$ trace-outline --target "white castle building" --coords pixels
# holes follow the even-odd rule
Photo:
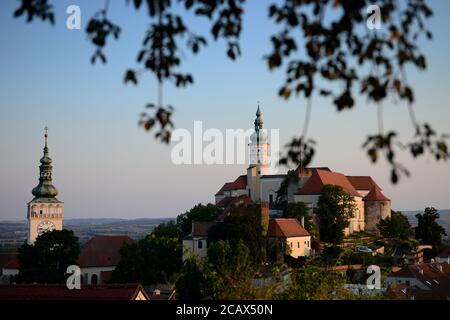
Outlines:
[[[264,129],[261,111],[258,105],[254,125],[255,131],[251,136],[249,145],[250,163],[246,174],[237,177],[234,181],[225,183],[215,195],[215,203],[219,206],[225,208],[238,201],[258,203],[268,202],[270,209],[274,208],[277,193],[285,179],[287,182],[287,192],[286,196],[288,202],[304,202],[314,211],[323,187],[327,185],[337,185],[353,197],[357,207],[356,213],[350,222],[350,226],[345,230],[346,234],[363,231],[371,233],[378,233],[376,225],[382,219],[390,217],[391,213],[391,201],[382,192],[382,188],[369,176],[350,176],[333,171],[327,167],[304,168],[300,166],[289,174],[269,174],[269,154],[270,146],[267,133]],[[288,179],[288,177],[297,179]]]

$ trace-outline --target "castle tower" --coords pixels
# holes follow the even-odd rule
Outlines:
[[[31,191],[35,198],[28,203],[27,217],[28,221],[28,243],[32,245],[38,236],[47,231],[58,230],[62,230],[62,223],[64,203],[60,201],[56,198],[58,191],[52,184],[52,161],[49,155],[47,144],[48,133],[47,132],[47,128],[45,128],[45,145],[43,151],[43,156],[40,160],[41,165],[39,167],[40,173],[39,184]]]
[[[259,178],[264,175],[268,174],[269,168],[269,147],[267,130],[263,129],[262,113],[258,104],[254,125],[255,131],[250,137],[249,150],[249,156],[250,160],[249,167],[247,170],[247,180],[250,198],[255,202],[260,202],[260,185]]]
[[[378,186],[374,186],[367,195],[363,198],[364,206],[364,230],[369,233],[376,234],[378,235],[379,233],[377,226],[380,220],[385,219],[391,216],[391,200],[385,196],[382,192]]]

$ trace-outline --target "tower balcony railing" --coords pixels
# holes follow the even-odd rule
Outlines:
[[[32,212],[30,215],[31,218],[62,218],[62,213],[40,213]]]

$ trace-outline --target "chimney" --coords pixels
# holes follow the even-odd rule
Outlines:
[[[156,289],[153,291],[153,295],[155,296],[159,296],[161,293],[162,292],[158,289]]]
[[[303,228],[304,226],[304,216],[302,216],[301,220],[301,224]]]
[[[424,273],[424,272],[422,268],[419,268],[419,272],[422,276]]]
[[[441,273],[442,271],[443,273],[443,268],[441,264],[438,264],[437,267]]]

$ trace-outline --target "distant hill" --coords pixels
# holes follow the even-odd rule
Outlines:
[[[441,225],[446,229],[447,237],[450,237],[450,209],[445,209],[443,210],[438,210],[440,215],[438,222]],[[408,219],[413,227],[417,226],[417,221],[416,214],[423,212],[423,210],[417,210],[413,211],[402,211],[402,212]]]
[[[152,232],[155,227],[161,223],[175,219],[173,218],[151,218],[129,219],[101,218],[93,219],[80,218],[78,219],[64,219],[63,223],[63,227],[72,230],[82,243],[96,235],[127,235],[134,239],[140,239]],[[20,220],[18,221],[0,221],[0,249],[12,247],[17,247],[24,243],[27,236],[27,220]]]

